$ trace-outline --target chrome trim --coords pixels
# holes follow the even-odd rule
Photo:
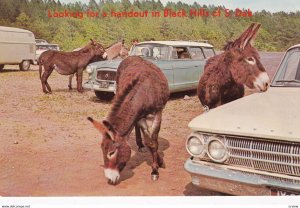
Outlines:
[[[300,176],[300,143],[282,141],[243,137],[239,136],[221,135],[225,140],[225,144],[227,148],[229,156],[223,164],[236,166],[241,167],[245,167],[254,170],[259,170],[296,176]],[[211,161],[207,154],[199,159],[207,161]],[[214,137],[216,135],[210,134]]]

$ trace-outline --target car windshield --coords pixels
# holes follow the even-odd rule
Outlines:
[[[168,59],[168,55],[169,47],[164,45],[152,44],[141,44],[134,47],[130,55],[131,56],[140,56],[146,58],[153,59],[166,60]]]
[[[272,86],[295,86],[300,87],[300,47],[298,47],[288,51],[285,55],[285,56],[278,70],[272,83]]]

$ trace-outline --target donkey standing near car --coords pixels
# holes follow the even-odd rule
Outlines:
[[[170,94],[168,86],[168,81],[160,69],[152,63],[137,56],[132,56],[123,60],[118,68],[117,75],[117,90],[113,105],[107,118],[101,122],[98,122],[89,117],[89,119],[100,132],[102,136],[101,146],[104,159],[104,170],[105,176],[111,184],[116,184],[120,177],[120,173],[126,165],[131,155],[131,150],[127,142],[130,133],[136,125],[141,129],[145,144],[150,150],[153,159],[151,176],[152,180],[157,180],[159,175],[158,169],[163,166],[163,160],[158,153],[158,136],[162,120],[162,112],[166,104]],[[149,128],[147,121],[149,116],[153,117],[152,127]]]
[[[127,57],[128,55],[128,50],[125,45],[125,41],[123,40],[116,42],[112,44],[106,48],[105,48],[107,55],[107,59],[105,60],[112,60],[120,57],[121,58],[123,59]],[[102,61],[104,60],[102,56],[95,56],[89,63],[89,64],[95,62]],[[74,74],[69,76],[69,83],[68,85],[70,91],[72,88],[72,79],[74,75]]]
[[[44,93],[52,93],[50,86],[47,81],[54,69],[60,74],[65,75],[77,74],[77,88],[78,92],[83,92],[82,85],[82,77],[84,69],[90,61],[95,57],[100,56],[104,59],[106,59],[107,55],[103,46],[95,41],[91,40],[92,41],[83,48],[78,51],[68,52],[55,51],[49,50],[42,53],[39,59],[39,72],[43,90]],[[42,66],[44,66],[44,71],[42,74]]]
[[[246,88],[253,91],[263,92],[268,89],[270,80],[268,75],[264,67],[260,61],[260,57],[257,50],[250,44],[255,38],[258,31],[261,25],[257,23],[252,23],[242,34],[239,38],[232,42],[228,42],[224,48],[224,52],[209,59],[205,66],[204,72],[199,82],[197,93],[201,103],[211,109],[240,98],[244,96]]]

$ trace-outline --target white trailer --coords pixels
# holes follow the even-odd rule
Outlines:
[[[0,26],[0,71],[4,69],[4,65],[8,64],[15,65],[19,65],[20,70],[27,70],[30,68],[30,64],[34,64],[36,48],[35,37],[33,33],[27,30],[17,28]]]

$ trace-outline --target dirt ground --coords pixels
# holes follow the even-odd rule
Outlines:
[[[133,133],[130,139],[130,143],[133,150],[131,160],[121,175],[121,182],[116,186],[109,185],[104,176],[102,154],[99,142],[99,132],[86,120],[87,115],[99,120],[106,116],[110,107],[110,102],[103,102],[98,100],[92,91],[86,91],[82,94],[67,89],[68,77],[59,75],[55,71],[50,77],[49,82],[53,91],[53,95],[46,95],[42,93],[37,67],[32,66],[30,71],[22,72],[15,66],[6,66],[4,71],[0,73],[0,196],[147,196],[177,196],[184,195],[203,196],[220,194],[212,191],[200,189],[192,185],[190,177],[183,169],[183,164],[189,156],[185,149],[185,141],[190,132],[187,126],[190,120],[202,112],[202,108],[195,94],[189,92],[191,99],[183,100],[184,93],[172,95],[163,113],[163,120],[159,142],[159,152],[163,157],[166,165],[166,169],[160,169],[160,177],[158,181],[152,182],[150,176],[151,169],[150,165],[151,159],[149,152],[143,153],[138,152],[134,140]],[[268,72],[272,77],[282,57],[282,53],[263,53],[262,57]]]

